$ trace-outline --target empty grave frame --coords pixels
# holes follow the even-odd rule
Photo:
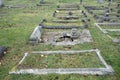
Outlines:
[[[62,4],[57,6],[57,10],[79,10],[80,8],[79,4]]]
[[[119,10],[115,8],[116,9],[111,8],[101,9],[94,9],[94,7],[90,6],[92,7],[84,7],[87,9],[88,13],[92,14],[93,16],[97,21],[97,22],[101,22],[99,23],[104,22],[120,22],[120,15],[118,11],[119,11]],[[105,7],[100,7],[103,8]]]
[[[49,21],[41,22],[40,25],[44,27],[42,28],[51,29],[65,29],[78,28],[84,28],[86,26],[84,25],[83,24],[81,21],[75,20],[52,20],[54,21]]]
[[[24,55],[20,62],[18,63],[18,65],[13,69],[9,72],[9,74],[52,74],[52,73],[56,73],[56,74],[91,74],[91,75],[106,75],[109,74],[109,75],[113,75],[114,71],[111,66],[106,63],[102,56],[101,57],[100,50],[97,49],[92,49],[92,50],[76,50],[76,51],[34,51],[30,53],[26,53]],[[91,66],[87,68],[87,66],[85,68],[84,67],[82,68],[79,66],[80,64],[85,64],[85,63],[88,63],[87,65],[89,64],[93,64],[93,69],[92,66]],[[41,62],[42,62],[43,56],[45,58],[43,61],[43,66],[44,64],[47,66],[42,67],[41,68],[39,67],[39,68],[37,68],[35,67],[36,64],[39,64],[38,66],[42,66],[42,65],[40,65]],[[67,67],[63,65],[62,62],[59,61],[59,60],[65,61],[68,60],[68,62],[67,62],[68,64]],[[81,63],[80,59],[82,60],[88,59],[86,61],[88,60],[88,61],[91,61],[92,63],[88,63],[89,62]],[[76,64],[75,65],[79,67],[75,67],[75,66],[72,67],[68,66],[69,65],[69,63],[71,63],[70,65],[74,65],[74,62],[72,63],[70,61],[74,61],[74,59]],[[93,60],[89,60],[89,58],[86,58],[84,59],[84,58],[80,58],[82,56],[84,55],[89,57],[92,56],[90,59],[93,59]],[[29,63],[28,63],[28,65],[25,66],[25,59],[29,59],[29,58],[31,59],[30,61],[28,60]],[[95,66],[95,64],[97,65],[97,63],[95,62],[96,61],[100,62],[100,64],[98,65],[98,66]],[[30,58],[30,56],[28,55],[33,54],[36,55],[36,57],[35,56],[31,56],[31,58]],[[45,62],[45,59],[47,59],[48,64],[45,64],[44,62]],[[61,67],[58,66],[60,62],[60,65],[63,65],[64,67],[61,66]],[[57,57],[61,58],[59,59],[58,61],[56,60]],[[52,57],[54,58],[54,60],[53,59],[50,59],[52,54]],[[34,60],[35,59],[35,61],[32,62],[30,62],[31,60]],[[54,62],[54,60],[56,61],[59,62],[59,63]],[[50,62],[51,60],[53,61],[53,63]],[[50,65],[53,65],[51,68]],[[33,63],[33,65],[29,65]],[[94,57],[96,60],[94,60]],[[60,55],[62,55],[62,57]],[[76,59],[76,57],[78,58]],[[96,57],[98,57],[97,59]],[[36,64],[34,62],[36,62]],[[51,63],[49,64],[49,62]],[[32,66],[34,66],[34,68]],[[29,58],[26,58],[29,57]],[[94,54],[96,54],[94,55]],[[97,55],[95,56],[95,55]],[[72,57],[70,58],[70,57]],[[62,58],[64,58],[62,59]],[[69,58],[67,59],[67,58]],[[37,61],[37,60],[39,60]],[[79,62],[80,61],[80,63]],[[101,65],[103,65],[101,66]],[[66,56],[66,57],[65,56]],[[39,57],[39,58],[38,57]],[[75,57],[75,58],[74,57]],[[36,59],[37,58],[37,59]],[[80,58],[80,59],[79,59]],[[76,61],[77,60],[77,61]],[[40,62],[41,61],[41,62]],[[93,61],[93,62],[92,61]],[[64,63],[64,62],[63,62]],[[78,62],[78,63],[77,63]],[[57,65],[56,64],[57,64]],[[65,64],[66,65],[66,64]],[[99,65],[100,65],[100,66]]]
[[[76,19],[80,19],[85,18],[86,14],[85,13],[84,15],[82,10],[73,11],[71,10],[69,11],[56,11],[53,13],[53,17],[55,17],[59,19],[69,20]]]
[[[70,4],[75,3],[73,4],[78,3],[79,5],[80,1],[81,0],[73,0],[75,1],[71,0],[59,0],[60,3],[64,3],[68,4],[68,3]]]
[[[108,34],[107,35],[113,42],[118,43],[120,42],[120,23],[95,23],[95,24],[104,34]]]
[[[107,7],[101,6],[85,6],[83,7],[87,10],[103,10],[107,9]]]

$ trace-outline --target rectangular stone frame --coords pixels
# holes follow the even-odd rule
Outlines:
[[[52,23],[53,22],[53,23],[59,23],[59,22],[55,22],[53,21],[51,22],[51,21],[44,21],[40,23],[40,26],[42,26],[43,29],[72,29],[72,28],[84,28],[85,27],[83,24],[82,26],[47,26],[45,25],[46,22],[49,22]],[[75,23],[80,21],[73,21],[73,22],[71,22],[71,23]],[[69,23],[70,23],[70,22]]]
[[[120,40],[118,38],[117,41],[114,41],[117,39],[114,38],[108,34],[106,33],[108,33],[107,30],[110,31],[119,31],[120,33],[120,29],[104,29],[99,26],[101,25],[108,26],[112,26],[110,25],[115,26],[116,26],[120,27],[120,23],[94,23],[96,26],[97,27],[105,34],[114,42],[116,43],[120,42]]]
[[[63,18],[69,18],[76,19],[85,18],[85,17],[82,12],[82,10],[77,10],[80,12],[75,13],[75,11],[64,11],[64,14],[62,11],[62,13],[59,11],[60,12],[55,12],[53,13],[53,17],[55,17],[59,19],[61,18],[65,19]],[[72,13],[77,15],[72,16],[74,15],[70,16],[72,15],[63,16],[65,15],[70,13],[68,12],[74,12]],[[62,16],[58,16],[58,14],[62,14],[63,15]]]
[[[83,74],[98,75],[108,75],[106,74],[113,75],[114,73],[114,71],[111,66],[107,64],[103,58],[100,53],[100,50],[96,49],[91,49],[93,50],[79,50],[73,51],[75,50],[71,51],[34,51],[31,53],[38,54],[60,54],[58,53],[64,54],[68,54],[83,53],[84,55],[84,52],[96,52],[97,55],[100,60],[105,66],[104,68],[61,68],[53,69],[55,68],[49,69],[27,69],[15,70],[15,69],[9,72],[9,74],[40,74],[38,75],[42,74],[40,75],[45,74],[50,74],[54,73],[59,74]],[[29,53],[25,53],[24,56],[18,64],[19,65],[22,63]]]
[[[107,7],[97,6],[82,6],[87,10],[105,10],[106,8]]]
[[[57,10],[79,10],[80,8],[79,4],[66,4],[62,5],[57,5],[60,7],[57,7]]]

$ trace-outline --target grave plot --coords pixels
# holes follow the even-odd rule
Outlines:
[[[41,38],[41,42],[46,44],[57,45],[62,45],[66,46],[67,45],[71,45],[82,44],[87,42],[88,43],[93,42],[93,40],[91,35],[88,29],[87,31],[86,29],[84,30],[79,29],[79,30],[75,28],[73,28],[69,30],[45,30],[43,33],[43,34]]]
[[[42,35],[46,33],[41,30],[43,29],[69,29],[76,28],[74,29],[78,28],[82,28],[80,29],[85,28],[87,28],[89,26],[87,25],[84,24],[84,25],[79,22],[77,23],[72,22],[74,23],[64,23],[66,24],[60,23],[56,23],[52,22],[54,23],[48,22],[47,23],[44,19],[39,25],[39,26],[36,27],[31,34],[29,39],[29,43],[33,45],[38,44],[40,42],[41,42],[42,38],[41,40],[41,36],[44,36]],[[90,36],[89,33],[89,31],[85,31],[87,32],[81,32],[78,34],[87,34],[83,40],[87,37]],[[73,41],[73,45],[76,44],[84,42],[85,41],[79,42],[77,43],[75,40],[75,44]],[[55,33],[53,33],[54,35],[50,36],[54,38],[56,36],[53,36],[57,34],[55,31]],[[61,33],[57,35],[61,36],[59,35],[63,34],[63,32],[63,30],[61,30],[62,33]],[[51,41],[50,39],[48,43],[51,43],[49,42],[56,39],[52,39]],[[72,37],[70,36],[66,36],[70,38]],[[42,42],[46,42],[46,39],[45,41],[43,40]],[[47,38],[49,39],[49,35]],[[70,43],[72,42],[67,41]],[[52,31],[54,32],[54,30]],[[51,33],[49,33],[51,34],[53,34]],[[78,38],[80,38],[79,36]]]
[[[85,12],[81,10],[71,11],[73,10],[65,11],[60,11],[56,10],[53,14],[53,17],[56,17],[58,19],[68,20],[77,19],[82,19],[87,18],[87,16]]]
[[[36,27],[32,33],[29,40],[29,43],[33,45],[40,43],[40,42],[43,43],[55,45],[72,45],[88,42],[93,42],[93,40],[89,31],[90,30],[78,30],[76,29],[81,27],[77,26],[71,26],[65,27],[57,26],[59,28],[55,28],[56,26],[53,26],[53,23],[51,27],[49,26],[50,27],[40,26]],[[48,30],[42,31],[42,27],[44,30],[44,28],[51,29],[58,29],[56,30]],[[65,31],[61,30],[57,30],[60,29],[72,29],[70,30],[63,30]]]
[[[84,50],[68,51],[34,51],[30,53],[25,53],[23,57],[19,63],[18,64],[18,65],[13,68],[9,73],[10,74],[50,74],[54,73],[59,74],[81,74],[100,75],[113,75],[114,73],[114,71],[111,66],[107,64],[101,55],[99,50],[97,49],[94,49],[90,50]]]
[[[109,16],[114,18],[115,17],[116,18],[120,16],[118,10],[112,10],[115,12],[111,12],[108,10],[90,10],[89,12],[90,14],[103,16],[109,15]],[[107,11],[108,11],[108,12],[107,13]]]
[[[28,7],[29,4],[24,2],[22,2],[19,0],[8,0],[7,2],[9,3],[4,5],[6,6],[3,7],[12,8],[24,8]]]
[[[30,5],[26,4],[14,4],[12,5],[6,6],[4,7],[11,8],[26,8]]]
[[[104,10],[108,9],[108,7],[102,6],[87,6],[83,5],[83,7],[87,10]]]
[[[88,13],[92,14],[93,16],[97,21],[98,22],[119,22],[120,20],[119,21],[120,17],[119,11],[120,10],[111,8],[101,9],[96,9],[89,7],[84,7],[87,9]]]
[[[106,10],[87,10],[88,12],[89,13],[93,15],[104,15],[106,12]]]
[[[79,10],[80,8],[81,7],[77,4],[62,4],[57,6],[57,10],[60,10],[58,11],[63,10]]]
[[[26,1],[16,0],[7,0],[7,4],[5,4],[5,7],[10,8],[27,8],[32,6],[30,5],[34,5],[34,3],[30,1],[31,2],[27,1],[26,3]]]
[[[55,1],[56,3],[56,1],[44,0],[40,0],[38,4],[36,5],[39,6],[49,6],[54,4]]]
[[[95,23],[95,24],[105,35],[106,33],[108,37],[115,43],[120,43],[120,23]]]
[[[108,3],[108,6],[114,8],[112,7],[119,9],[120,7],[120,2],[116,2],[118,3],[110,3],[112,4]]]
[[[99,15],[94,15],[94,17],[97,21],[98,22],[107,22],[111,23],[116,22],[120,22],[120,16],[119,18],[120,15],[116,15],[108,14],[106,13],[105,15],[101,15],[97,16]]]
[[[87,22],[83,22],[79,20],[58,20],[48,21],[44,20],[39,24],[42,26],[44,27],[42,28],[53,29],[65,29],[78,28],[88,28],[88,26]]]
[[[67,3],[71,4],[74,3],[78,3],[79,5],[80,1],[81,0],[73,0],[75,1],[71,0],[59,0],[60,3]]]

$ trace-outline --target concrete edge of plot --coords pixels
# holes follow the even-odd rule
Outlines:
[[[113,75],[114,73],[114,71],[110,65],[108,65],[101,55],[100,52],[100,50],[98,49],[93,49],[89,50],[80,50],[66,51],[34,51],[30,53],[38,54],[60,54],[58,53],[63,54],[69,54],[67,53],[71,54],[89,52],[96,52],[97,55],[100,60],[105,66],[104,68],[61,68],[53,69],[55,68],[51,69],[21,69],[19,70],[15,69],[9,72],[9,74],[40,74],[38,75],[45,74],[43,75],[48,74],[54,74],[52,73],[59,74],[81,74],[85,75],[83,74],[96,75]],[[22,59],[21,60],[18,64],[18,65],[21,64],[28,55],[29,53],[25,53]]]
[[[94,23],[96,27],[98,27],[103,33],[107,35],[107,37],[109,37],[112,41],[112,42],[116,43],[120,43],[120,40],[116,38],[113,38],[113,37],[109,35],[107,31],[112,31],[110,32],[115,31],[120,32],[120,29],[104,29],[99,26],[118,26],[119,28],[120,24],[120,23]]]

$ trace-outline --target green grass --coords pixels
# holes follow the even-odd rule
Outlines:
[[[59,4],[58,1],[55,1],[56,4],[55,4],[51,6],[36,6],[37,3],[39,3],[39,0],[4,0],[6,6],[11,5],[23,4],[27,4],[28,6],[28,7],[23,9],[17,8],[11,8],[9,9],[5,7],[0,9],[0,13],[2,12],[6,12],[6,15],[1,17],[0,18],[0,45],[4,45],[10,47],[8,52],[1,61],[2,64],[0,66],[0,80],[119,80],[120,74],[120,44],[115,44],[111,42],[111,39],[110,39],[105,35],[96,27],[94,25],[95,20],[93,18],[90,14],[88,14],[91,20],[92,20],[89,25],[90,25],[89,29],[92,36],[94,40],[94,42],[92,43],[78,44],[80,45],[71,46],[71,49],[68,48],[64,46],[60,46],[46,45],[42,44],[40,45],[32,46],[28,44],[28,40],[30,35],[34,29],[42,20],[42,19],[46,19],[50,20],[54,19],[52,16],[52,14],[55,10],[57,5]],[[19,61],[22,57],[24,52],[38,50],[44,51],[51,50],[88,50],[93,48],[97,48],[101,50],[101,53],[102,55],[109,65],[111,65],[115,71],[115,74],[112,76],[106,75],[108,76],[102,76],[82,75],[76,74],[62,75],[57,74],[39,75],[26,74],[22,75],[9,75],[8,73]],[[87,0],[84,0],[83,2],[84,6],[85,4],[89,5],[93,5],[93,4],[98,6],[101,4],[97,4],[97,1],[95,0],[91,1]],[[75,0],[61,0],[64,2],[74,3],[74,1]],[[80,4],[80,8],[83,10],[85,9]],[[105,4],[107,3],[103,4],[101,5],[107,5]],[[77,1],[77,0],[75,1],[76,3]]]

